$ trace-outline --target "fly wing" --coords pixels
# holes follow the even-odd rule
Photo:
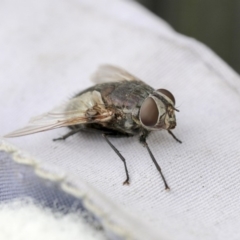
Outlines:
[[[101,83],[111,82],[130,81],[141,81],[141,80],[124,70],[118,67],[110,65],[101,65],[93,75],[91,79],[92,79],[93,82],[98,84]]]
[[[31,119],[27,126],[23,128],[6,135],[5,137],[17,137],[35,133],[49,130],[62,127],[81,124],[88,123],[97,123],[106,122],[112,119],[112,115],[113,115],[111,110],[106,109],[101,97],[100,93],[97,91],[93,91],[91,92],[87,92],[77,97],[72,99],[49,112]]]

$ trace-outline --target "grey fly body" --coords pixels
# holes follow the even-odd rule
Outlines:
[[[171,130],[176,127],[175,111],[179,111],[175,107],[175,100],[173,95],[166,89],[161,89],[155,90],[144,82],[120,68],[108,65],[102,65],[93,76],[93,81],[97,83],[95,86],[89,88],[78,94],[67,102],[47,113],[31,119],[27,126],[21,129],[14,131],[4,137],[17,137],[62,127],[68,127],[72,130],[62,137],[54,140],[63,140],[72,135],[81,131],[95,132],[100,133],[109,145],[121,159],[124,164],[126,175],[126,179],[122,184],[129,184],[129,175],[125,159],[112,143],[108,139],[112,137],[118,138],[123,137],[130,137],[135,135],[139,135],[139,140],[148,151],[150,156],[161,176],[165,185],[165,189],[170,189],[162,173],[161,169],[151,151],[146,141],[147,137],[151,131],[165,129],[177,142],[182,143],[174,135]]]

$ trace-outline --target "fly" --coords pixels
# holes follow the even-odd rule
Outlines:
[[[81,92],[67,102],[55,108],[51,111],[31,119],[27,126],[21,129],[14,131],[4,137],[17,137],[58,128],[63,127],[70,127],[70,132],[60,138],[52,140],[63,140],[81,131],[94,132],[100,133],[111,148],[119,157],[123,161],[126,175],[126,179],[122,184],[129,184],[129,175],[125,159],[115,146],[110,142],[109,138],[131,137],[135,135],[139,136],[140,143],[146,148],[164,183],[166,189],[170,189],[167,183],[160,167],[157,162],[148,145],[146,140],[150,132],[152,131],[165,129],[177,142],[181,143],[181,141],[175,137],[171,130],[176,127],[175,111],[179,111],[175,107],[175,98],[168,90],[164,89],[155,90],[144,82],[124,70],[114,66],[108,65],[102,65],[93,76],[93,81],[97,84]]]

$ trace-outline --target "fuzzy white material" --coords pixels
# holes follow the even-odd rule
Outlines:
[[[65,215],[57,213],[52,212],[51,209],[41,207],[35,203],[27,201],[18,201],[20,200],[9,203],[0,204],[0,239],[5,240],[24,240],[28,239],[41,240],[43,239],[48,240],[58,239],[59,240],[94,240],[98,239],[102,240],[106,238],[99,232],[94,231],[79,215],[73,213]]]

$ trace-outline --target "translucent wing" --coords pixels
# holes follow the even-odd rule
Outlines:
[[[87,92],[83,94],[78,97],[72,99],[58,107],[49,112],[34,118],[30,120],[27,126],[23,128],[6,135],[5,137],[17,137],[21,136],[35,133],[49,130],[62,127],[74,125],[87,123],[102,122],[106,122],[112,119],[112,113],[110,110],[106,109],[101,97],[100,93],[97,91],[93,91],[91,92]]]
[[[98,83],[112,82],[127,81],[141,81],[141,80],[124,70],[115,66],[109,65],[101,65],[93,75],[92,78],[91,78],[93,82]]]

